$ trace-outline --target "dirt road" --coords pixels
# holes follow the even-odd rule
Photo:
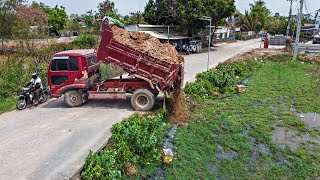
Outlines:
[[[110,131],[113,124],[120,122],[124,118],[128,117],[134,113],[129,100],[123,101],[89,101],[85,105],[78,108],[66,108],[62,99],[56,99],[34,109],[27,109],[23,111],[14,111],[0,115],[0,179],[68,179],[81,167],[90,149],[96,151],[103,146],[111,135]],[[251,41],[240,42],[229,44],[219,47],[215,47],[211,54],[210,66],[212,67],[225,60],[237,54],[245,52],[254,48],[258,48],[260,44],[259,40],[249,40]],[[207,70],[207,53],[186,56],[185,65],[185,81],[192,81],[197,73]]]

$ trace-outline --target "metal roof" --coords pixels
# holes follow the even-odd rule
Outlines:
[[[168,34],[161,33],[150,31],[139,31],[142,32],[147,33],[159,39],[168,39]],[[171,34],[169,36],[170,41],[171,40],[186,39],[190,38],[189,37],[185,36],[182,36]]]

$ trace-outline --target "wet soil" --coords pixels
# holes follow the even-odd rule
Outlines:
[[[174,145],[173,140],[174,136],[178,129],[178,126],[175,124],[173,124],[173,126],[169,131],[167,135],[167,137],[165,137],[163,141],[164,141],[164,149],[172,149],[170,150],[174,153],[175,148]],[[161,165],[163,166],[158,167],[157,172],[149,179],[156,180],[161,179],[165,179],[165,173],[166,165],[164,164]]]
[[[320,144],[320,136],[311,136],[307,133],[302,133],[302,134],[297,131],[289,130],[283,127],[275,127],[275,129],[272,137],[273,141],[277,143],[282,147],[288,147],[293,150],[295,150],[299,149],[302,145],[306,145],[310,147],[317,146],[319,146]]]
[[[168,99],[167,107],[170,114],[170,120],[174,123],[178,125],[184,125],[188,122],[189,122],[191,117],[188,110],[188,103],[184,93],[182,89],[180,87],[173,92],[173,97]]]

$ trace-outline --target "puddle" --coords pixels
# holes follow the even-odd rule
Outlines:
[[[312,113],[308,112],[306,113],[302,113],[294,112],[297,117],[311,128],[318,129],[320,129],[320,114],[316,113]]]
[[[242,137],[244,137],[248,136],[251,128],[250,127],[246,127],[246,129],[242,132],[238,134]]]
[[[174,154],[174,149],[175,149],[173,141],[174,136],[178,129],[178,127],[175,123],[172,128],[169,131],[167,135],[168,136],[164,138],[164,144],[163,148],[166,149],[171,149]],[[154,180],[165,179],[165,170],[166,168],[164,164],[163,164],[159,167],[158,167],[157,171],[150,179]]]
[[[260,105],[261,103],[262,102],[258,102],[258,101],[254,103],[253,106],[254,107],[256,107]]]
[[[215,157],[219,159],[225,159],[227,160],[236,158],[238,155],[238,153],[234,151],[231,151],[225,152],[225,150],[222,146],[218,144],[217,147],[217,152],[218,152],[220,153],[216,153]]]
[[[173,153],[174,151],[174,145],[172,141],[173,141],[174,136],[178,129],[178,127],[175,123],[168,133],[167,137],[165,138],[164,139],[164,149],[171,149],[172,151]]]
[[[238,155],[238,153],[233,151],[225,153],[220,153],[216,154],[216,158],[221,159],[228,159],[226,160],[230,159],[233,159],[237,157]]]
[[[295,131],[288,130],[282,127],[275,127],[274,133],[273,133],[272,137],[273,141],[277,143],[282,147],[288,147],[292,150],[295,150],[301,147],[301,145],[308,145],[309,147],[318,146],[320,143],[320,136],[313,137],[308,134],[302,133],[304,134],[299,134],[299,132]]]
[[[247,78],[244,80],[243,80],[242,84],[245,85],[247,85],[248,81],[249,83],[250,77],[249,77]]]
[[[280,107],[280,105],[269,105],[269,107],[273,110],[271,111],[277,112]]]

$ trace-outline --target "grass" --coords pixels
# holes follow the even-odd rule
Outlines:
[[[251,78],[248,84],[247,92],[238,96],[232,96],[219,99],[209,99],[198,103],[193,113],[193,122],[186,127],[180,129],[175,137],[176,151],[175,159],[171,167],[166,170],[166,179],[308,179],[316,179],[320,177],[320,165],[319,144],[312,146],[308,144],[302,144],[296,149],[282,146],[274,142],[272,138],[274,131],[277,126],[284,128],[289,132],[298,132],[298,134],[310,134],[314,136],[319,136],[320,132],[315,129],[311,129],[296,117],[290,110],[291,106],[302,112],[315,112],[320,113],[320,99],[319,90],[315,82],[319,75],[313,76],[311,68],[319,68],[319,65],[313,65],[297,61],[283,62],[273,62],[267,61],[262,66]]]
[[[17,98],[13,97],[9,97],[11,98],[1,99],[0,98],[1,103],[0,104],[0,114],[13,110],[15,108],[15,104],[17,100]]]

